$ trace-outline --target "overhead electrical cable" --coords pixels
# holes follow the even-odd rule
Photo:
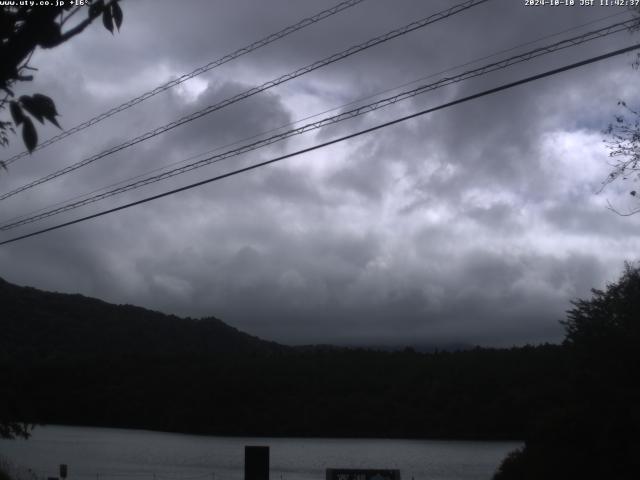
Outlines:
[[[148,175],[180,165],[210,154],[283,129],[337,110],[344,110],[345,108],[416,83],[439,76],[499,55],[513,51],[568,32],[577,30],[610,18],[628,14],[628,11],[620,11],[573,27],[510,47],[440,71],[423,76],[413,80],[357,99],[349,102],[287,123],[234,141],[191,156],[181,160],[164,165],[90,191],[62,200],[51,205],[14,216],[6,220],[5,224],[34,215],[57,206],[63,205],[78,199],[87,197],[134,180],[142,178]]]
[[[424,115],[509,89],[603,60],[635,50],[640,49],[640,43],[627,47],[551,70],[493,88],[405,116],[319,144],[287,154],[197,182],[120,206],[82,217],[0,242],[0,246],[4,245],[96,218],[188,190],[278,162],[290,158],[335,144],[366,134]]]
[[[166,132],[181,125],[192,121],[237,102],[320,68],[338,61],[379,44],[409,33],[413,31],[444,19],[490,0],[469,0],[417,21],[412,22],[404,26],[330,56],[258,86],[174,121],[92,156],[1,195],[0,200],[4,200],[19,193],[71,172],[107,156]]]
[[[163,84],[92,118],[38,144],[34,150],[40,150],[102,121],[116,114],[134,106],[158,94],[206,72],[272,43],[295,32],[325,19],[365,1],[366,0],[347,0],[287,27],[262,39],[252,43],[205,65],[201,66],[190,72]],[[29,151],[24,151],[3,161],[6,166],[24,157],[29,155]]]
[[[179,175],[233,157],[270,145],[288,138],[366,114],[436,89],[493,72],[561,50],[572,47],[625,30],[631,26],[637,24],[637,20],[628,20],[544,46],[449,77],[376,101],[336,115],[325,118],[219,154],[136,181],[90,197],[79,200],[14,221],[8,221],[0,226],[2,232],[27,224],[32,223],[65,212],[129,191]]]

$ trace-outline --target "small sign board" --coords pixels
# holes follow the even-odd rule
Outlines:
[[[326,471],[326,480],[400,480],[400,471],[396,469],[348,469],[328,468]]]

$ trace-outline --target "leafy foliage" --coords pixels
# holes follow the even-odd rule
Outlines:
[[[9,420],[5,421],[0,420],[0,438],[8,439],[12,439],[20,437],[23,438],[27,438],[30,436],[30,432],[32,425],[22,422],[18,422]]]
[[[632,109],[623,101],[619,101],[618,105],[626,111],[622,114],[616,115],[615,120],[604,132],[608,137],[605,143],[609,149],[609,156],[615,160],[611,165],[612,169],[603,183],[603,187],[618,180],[636,182],[640,179],[640,115],[636,110]],[[622,215],[631,215],[640,212],[640,205],[628,212],[620,212],[610,205],[611,209]],[[635,187],[630,187],[629,194],[634,197],[640,198]]]
[[[528,433],[525,448],[510,455],[504,462],[494,479],[501,480],[538,478],[553,479],[579,478],[584,479],[626,479],[637,478],[640,471],[640,415],[638,411],[640,400],[640,267],[627,264],[624,272],[618,282],[607,286],[605,290],[592,290],[592,299],[574,301],[572,310],[567,311],[565,348],[568,362],[566,382],[568,393],[557,406],[544,412],[535,428]]]
[[[36,148],[38,140],[37,132],[31,117],[42,123],[46,120],[61,128],[56,118],[58,114],[53,100],[42,94],[24,95],[15,101],[14,84],[33,80],[33,76],[25,72],[37,70],[28,64],[35,49],[39,47],[45,49],[54,48],[79,34],[98,17],[102,17],[103,25],[113,34],[114,25],[119,30],[123,21],[123,14],[118,0],[112,0],[107,3],[103,0],[85,0],[85,6],[74,6],[73,2],[67,2],[62,6],[47,6],[31,5],[9,6],[0,7],[0,76],[0,90],[5,92],[4,98],[0,99],[0,110],[6,109],[8,103],[12,121],[4,120],[0,122],[0,143],[6,146],[10,140],[6,132],[15,133],[15,127],[22,126],[22,137],[26,147],[31,152]],[[87,17],[67,29],[67,23],[79,10],[87,10]],[[0,162],[0,166],[7,167]]]
[[[637,111],[629,107],[624,101],[620,100],[618,106],[624,108],[624,113],[615,116],[613,121],[604,131],[608,138],[604,141],[610,151],[608,155],[616,161],[611,165],[612,169],[603,183],[603,188],[609,184],[620,180],[625,181],[630,180],[635,183],[640,179],[639,158],[638,154],[640,146],[640,117]],[[634,26],[630,28],[630,32],[640,32],[640,5],[628,6],[637,21]],[[633,208],[627,212],[621,212],[609,203],[609,208],[616,213],[623,216],[629,216],[640,212],[640,206]],[[636,69],[640,69],[640,52],[632,66]],[[636,189],[632,187],[628,192],[632,197],[640,198]]]
[[[17,465],[1,455],[0,456],[0,480],[40,480],[37,474],[32,470],[28,468]]]
[[[61,128],[56,118],[58,114],[54,101],[48,96],[38,93],[31,95],[23,95],[15,100],[14,85],[18,82],[27,82],[33,80],[33,76],[24,72],[37,70],[28,64],[36,48],[54,48],[79,34],[100,15],[106,28],[113,33],[113,21],[119,30],[124,17],[117,0],[112,0],[106,4],[104,0],[85,0],[84,4],[90,6],[74,6],[73,2],[67,2],[62,6],[47,6],[37,5],[33,2],[16,2],[15,6],[4,5],[0,7],[0,88],[5,94],[0,100],[0,111],[9,107],[11,120],[0,120],[0,145],[7,146],[9,142],[9,133],[16,134],[16,128],[21,126],[23,142],[30,153],[37,147],[38,137],[33,118],[44,124],[45,120]],[[0,420],[0,437],[12,438],[18,436],[28,436],[29,426],[19,422],[9,413],[13,410],[0,400]],[[87,10],[89,16],[67,29],[66,24],[80,10]],[[0,161],[0,167],[7,170],[5,162]]]
[[[640,268],[627,263],[623,274],[617,283],[608,285],[604,291],[592,289],[592,299],[586,300],[581,299],[571,302],[575,307],[568,312],[567,320],[563,323],[566,330],[566,338],[565,343],[574,349],[579,349],[589,354],[584,361],[598,357],[606,356],[612,358],[626,357],[623,360],[632,360],[625,355],[632,353],[640,344]],[[612,356],[614,346],[616,350]]]

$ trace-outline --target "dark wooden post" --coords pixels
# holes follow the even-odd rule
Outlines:
[[[245,480],[269,480],[269,446],[245,446]]]
[[[325,474],[325,480],[401,480],[400,470],[396,469],[353,469],[331,468],[327,468]]]

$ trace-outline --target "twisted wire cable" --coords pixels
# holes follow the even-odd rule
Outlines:
[[[276,41],[293,33],[365,1],[366,0],[348,0],[340,3],[331,8],[304,19],[264,38],[248,45],[181,76],[159,86],[92,118],[38,144],[34,150],[40,150],[67,137],[83,130],[171,88],[199,75]],[[26,150],[4,161],[4,165],[7,166],[31,153]]]
[[[524,53],[449,77],[445,77],[435,82],[418,87],[336,115],[325,118],[219,154],[136,181],[102,193],[16,221],[0,225],[0,231],[5,231],[68,211],[132,190],[157,182],[270,145],[288,138],[366,114],[436,89],[496,71],[555,52],[623,31],[639,22],[635,19],[615,23],[603,28],[537,48]]]
[[[401,117],[319,144],[245,167],[223,174],[203,180],[123,205],[105,210],[23,235],[5,240],[0,242],[0,246],[12,243],[93,219],[172,195],[233,176],[270,165],[278,162],[373,132],[437,111],[490,95],[528,83],[536,81],[574,69],[639,49],[640,44],[636,44],[604,54],[528,77],[461,98],[430,108]]]
[[[0,201],[78,169],[114,153],[154,137],[186,123],[190,122],[230,105],[320,68],[338,61],[372,47],[449,17],[490,0],[468,0],[425,18],[410,23],[402,27],[379,36],[313,63],[258,86],[254,87],[234,96],[150,131],[104,151],[68,166],[8,192],[0,195]]]
[[[346,103],[287,123],[253,135],[211,149],[175,162],[143,172],[139,174],[75,196],[60,201],[48,206],[14,216],[4,221],[7,223],[27,217],[67,203],[77,199],[83,198],[125,183],[177,165],[185,164],[195,159],[241,143],[300,123],[334,111],[339,110],[399,89],[448,73],[484,60],[517,50],[523,47],[535,44],[541,41],[583,28],[610,18],[628,14],[626,11],[620,11],[585,23],[577,26],[572,27],[529,41],[484,56],[413,80]]]

